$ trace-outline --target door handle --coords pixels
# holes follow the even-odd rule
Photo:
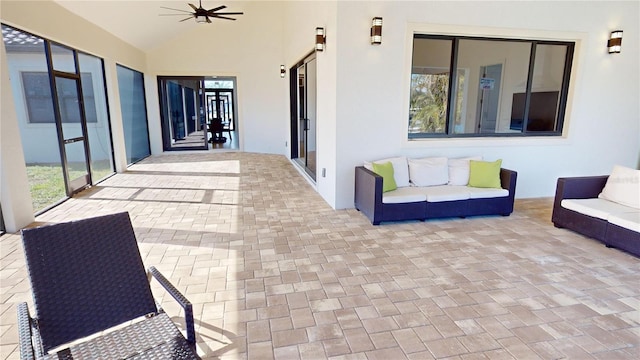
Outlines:
[[[75,137],[77,138],[66,139],[62,142],[65,144],[76,143],[74,142],[82,141],[86,138],[82,137]]]

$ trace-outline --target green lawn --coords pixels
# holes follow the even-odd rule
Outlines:
[[[37,212],[65,198],[66,194],[62,169],[61,164],[27,164],[27,169],[28,179],[30,186],[34,212]],[[94,164],[94,181],[100,180],[112,172],[108,162],[105,164]],[[74,179],[85,174],[84,168],[84,164],[78,164],[70,163],[70,178]]]

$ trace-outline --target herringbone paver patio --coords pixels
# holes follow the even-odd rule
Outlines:
[[[206,153],[152,156],[36,218],[35,226],[127,210],[131,216],[146,265],[155,265],[193,302],[200,350],[204,358],[249,359],[640,359],[640,259],[566,230],[554,228],[550,221],[552,198],[517,200],[514,213],[508,217],[497,216],[394,223],[373,226],[357,210],[332,210],[283,156],[243,153]],[[0,237],[0,353],[4,359],[18,359],[15,304],[31,300],[30,289],[18,233]],[[179,310],[170,299],[162,299],[163,307],[178,320]]]

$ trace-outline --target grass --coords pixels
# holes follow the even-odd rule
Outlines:
[[[34,212],[37,212],[67,197],[62,168],[61,164],[27,164],[27,169],[28,181],[30,186],[32,201]],[[112,172],[108,161],[105,163],[99,163],[93,164],[94,168],[93,175],[94,181],[100,180]],[[70,168],[69,174],[72,180],[85,174],[84,163],[69,163]]]

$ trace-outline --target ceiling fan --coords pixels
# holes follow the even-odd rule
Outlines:
[[[181,22],[186,21],[193,18],[199,23],[210,23],[212,22],[210,18],[217,18],[235,21],[237,19],[226,16],[227,15],[243,15],[243,12],[217,12],[226,8],[225,4],[208,10],[202,7],[202,0],[200,0],[198,7],[190,3],[187,4],[194,10],[192,11],[188,11],[184,10],[165,7],[161,7],[161,8],[169,10],[182,12],[179,14],[159,14],[162,16],[173,16],[177,15],[184,16],[186,12],[190,16],[186,18],[179,21]]]

